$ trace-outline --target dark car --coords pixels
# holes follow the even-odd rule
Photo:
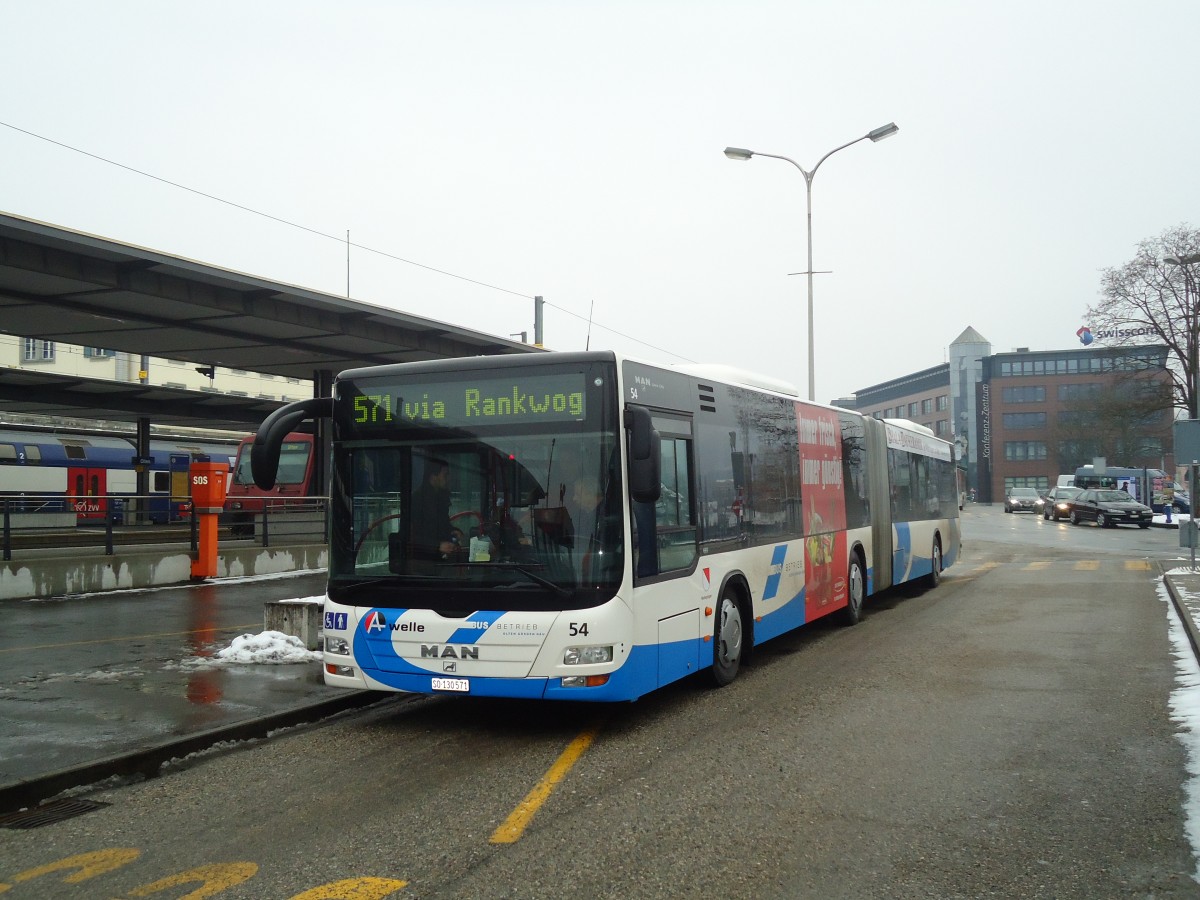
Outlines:
[[[1005,498],[1004,512],[1009,513],[1021,511],[1038,512],[1040,497],[1034,488],[1014,487],[1009,490]]]
[[[1114,527],[1119,524],[1135,524],[1142,528],[1148,528],[1152,522],[1153,512],[1149,507],[1136,501],[1127,491],[1110,489],[1088,489],[1081,492],[1070,502],[1070,520],[1075,526],[1084,521],[1094,521],[1102,527]]]
[[[1042,499],[1042,514],[1044,519],[1057,521],[1069,517],[1070,511],[1070,501],[1074,500],[1083,490],[1073,487],[1057,487],[1050,490]]]

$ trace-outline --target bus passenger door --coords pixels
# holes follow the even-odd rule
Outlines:
[[[105,515],[106,505],[104,498],[106,490],[106,470],[102,468],[82,467],[68,467],[68,491],[71,505],[77,513],[77,521],[83,521],[103,519]]]
[[[656,503],[633,503],[632,529],[635,581],[638,592],[646,602],[642,608],[653,609],[658,618],[658,685],[664,685],[696,671],[699,665],[697,650],[701,621],[697,593],[681,588],[677,580],[693,575],[698,554],[698,535],[696,505],[693,499],[693,465],[692,420],[655,413],[652,422],[660,438],[660,495]]]

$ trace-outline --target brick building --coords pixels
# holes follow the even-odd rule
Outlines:
[[[1103,455],[1111,465],[1175,470],[1170,438],[1173,415],[1165,345],[1035,352],[1023,350],[984,358],[979,394],[979,430],[988,438],[980,454],[979,487],[985,501],[1000,501],[1008,487],[1025,486],[1043,491],[1054,485],[1057,478]]]

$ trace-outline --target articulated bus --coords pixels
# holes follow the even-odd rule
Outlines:
[[[953,448],[924,427],[801,401],[793,387],[724,367],[661,367],[602,352],[561,353],[442,360],[349,370],[337,377],[331,398],[295,402],[267,417],[255,439],[251,466],[259,486],[268,489],[287,433],[306,417],[332,416],[330,563],[323,632],[324,678],[329,685],[355,689],[567,700],[630,701],[693,673],[704,672],[718,685],[728,684],[761,643],[831,613],[856,624],[869,596],[914,579],[934,587],[961,551]]]

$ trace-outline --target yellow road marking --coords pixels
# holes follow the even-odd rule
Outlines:
[[[1040,560],[1028,563],[1024,568],[1025,570],[1032,571],[1040,571],[1049,568],[1052,564],[1052,562],[1048,560]]]
[[[140,855],[141,850],[129,848],[116,848],[74,855],[55,862],[20,872],[12,880],[13,885],[54,873],[70,873],[61,880],[67,884],[75,884],[112,871],[137,859]],[[0,884],[0,894],[6,891],[12,886],[8,884]]]
[[[165,892],[181,900],[204,900],[248,880],[258,872],[259,867],[254,862],[233,862],[206,865],[173,875],[133,890],[128,897],[144,897]],[[126,848],[115,848],[75,855],[52,863],[18,873],[9,884],[0,882],[0,893],[5,893],[17,884],[52,875],[60,875],[62,884],[77,884],[111,872],[139,858],[141,850]],[[374,877],[356,877],[333,882],[292,895],[291,900],[383,900],[407,886],[407,882],[399,879]],[[183,896],[171,889],[197,884],[196,888]],[[101,896],[101,891],[92,891],[91,896]]]
[[[562,753],[536,786],[526,796],[505,821],[491,836],[490,843],[512,843],[518,840],[533,817],[573,766],[594,741],[602,724],[597,722],[574,739]]]
[[[235,862],[205,865],[161,879],[151,884],[140,887],[130,892],[129,896],[139,898],[166,891],[169,889],[199,883],[201,887],[179,896],[176,890],[169,892],[180,900],[203,900],[247,880],[256,874],[258,868],[257,864],[250,862]]]
[[[961,579],[971,579],[983,574],[992,569],[998,567],[998,563],[994,561],[990,561],[982,564],[976,568],[961,574],[957,576]]]
[[[405,887],[408,883],[402,880],[368,877],[362,878],[347,879],[305,891],[292,897],[291,900],[381,900]]]
[[[1125,566],[1126,570],[1135,571],[1147,571],[1152,569],[1151,563],[1147,560],[1125,560]]]
[[[1094,571],[1099,569],[1100,563],[1096,560],[1080,560],[1075,563],[1073,567],[1075,571]]]

